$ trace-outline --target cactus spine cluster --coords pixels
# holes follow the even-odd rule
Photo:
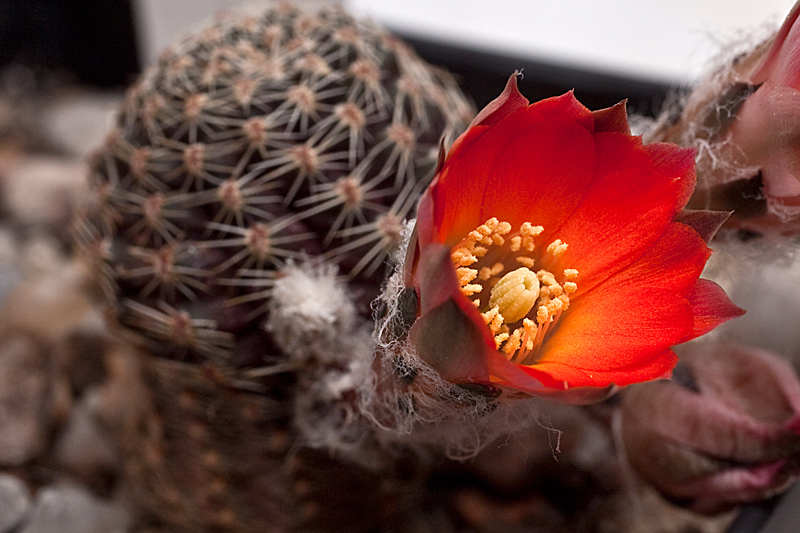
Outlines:
[[[452,140],[471,117],[472,110],[449,76],[425,64],[402,42],[369,23],[352,18],[336,8],[310,15],[284,4],[257,15],[227,16],[165,53],[128,93],[114,130],[93,161],[90,174],[91,200],[75,223],[78,246],[91,263],[122,324],[137,333],[152,352],[191,362],[213,361],[231,367],[257,366],[271,349],[269,336],[262,328],[276,272],[289,261],[316,257],[338,266],[363,297],[363,315],[383,276],[387,254],[398,244],[403,218],[411,216],[418,196],[433,172],[441,137]]]

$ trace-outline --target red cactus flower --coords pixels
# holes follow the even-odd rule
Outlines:
[[[715,283],[698,278],[710,254],[701,233],[711,234],[721,222],[720,215],[704,212],[677,220],[695,185],[693,151],[666,144],[646,145],[630,134],[624,104],[592,113],[569,94],[530,104],[517,90],[516,76],[511,77],[502,95],[483,110],[451,148],[419,204],[415,243],[411,243],[405,269],[405,283],[416,288],[420,301],[419,315],[409,335],[420,356],[451,382],[498,386],[575,403],[599,400],[616,386],[667,377],[677,360],[670,346],[695,338],[741,312]]]

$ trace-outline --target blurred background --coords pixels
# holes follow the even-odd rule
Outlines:
[[[714,55],[741,42],[744,34],[758,36],[779,24],[795,0],[686,0],[634,2],[623,0],[594,1],[452,0],[405,0],[391,3],[381,0],[351,0],[341,2],[354,12],[369,16],[409,40],[423,57],[458,74],[466,90],[480,107],[494,96],[512,70],[525,68],[527,90],[522,91],[531,98],[554,95],[573,87],[587,106],[609,105],[627,96],[633,109],[646,115],[657,110],[667,89],[694,79]],[[143,67],[153,62],[160,50],[176,38],[220,10],[235,8],[241,0],[3,0],[0,4],[0,67],[20,64],[70,77],[82,83],[100,87],[121,87],[127,85]]]

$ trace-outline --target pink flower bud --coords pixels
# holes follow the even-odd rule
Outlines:
[[[696,511],[709,514],[723,511],[740,504],[762,500],[782,491],[800,475],[800,381],[788,363],[767,351],[731,345],[716,345],[712,347],[693,347],[682,357],[673,381],[654,382],[630,388],[624,392],[621,430],[626,454],[632,467],[669,499],[685,504]]]
[[[698,148],[697,174],[698,185],[689,207],[734,211],[727,225],[757,233],[797,234],[800,230],[800,2],[793,9],[774,38],[735,58],[728,65],[698,84],[682,104],[681,115],[676,121],[672,109],[664,114],[653,130],[646,135],[649,141],[663,140]]]
[[[763,190],[767,203],[768,217],[782,222],[800,217],[800,23],[798,19],[800,4],[797,4],[787,18],[767,53],[748,80],[750,84],[758,86],[757,90],[744,101],[728,134],[732,150],[739,150],[742,164],[759,168],[763,184]]]

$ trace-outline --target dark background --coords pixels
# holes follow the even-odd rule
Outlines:
[[[54,72],[66,78],[86,85],[103,88],[124,87],[134,80],[139,70],[132,8],[129,0],[0,0],[0,69],[11,64],[25,65],[42,74]],[[511,73],[518,69],[524,69],[524,77],[520,84],[521,91],[532,101],[574,89],[579,100],[592,110],[609,106],[625,98],[629,100],[629,110],[650,116],[658,111],[669,88],[662,84],[573,68],[524,57],[510,57],[404,36],[421,56],[430,62],[445,67],[456,75],[465,90],[480,108],[497,96]]]
[[[128,0],[0,0],[0,69],[10,65],[19,64],[31,67],[39,74],[53,73],[64,76],[81,83],[104,88],[125,86],[134,80],[139,68],[136,47],[131,5]]]

